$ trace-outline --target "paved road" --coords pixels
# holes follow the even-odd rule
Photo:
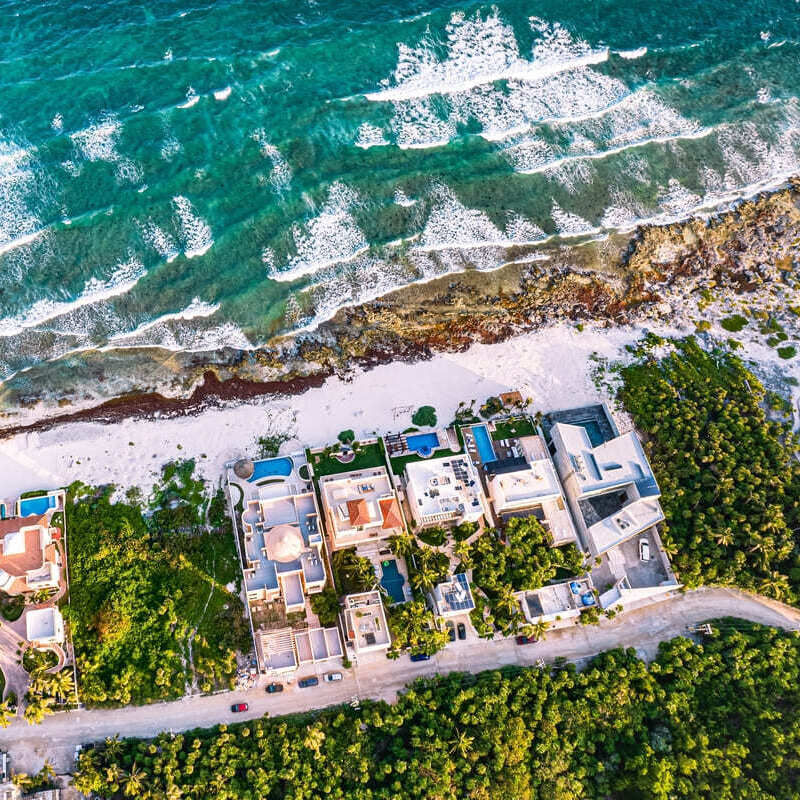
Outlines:
[[[0,747],[9,751],[13,769],[30,773],[38,769],[47,756],[61,774],[69,771],[76,744],[101,739],[119,732],[121,736],[151,736],[162,730],[181,731],[225,721],[242,721],[268,713],[274,716],[351,701],[354,695],[391,701],[411,681],[419,676],[456,671],[475,672],[510,664],[532,665],[540,658],[550,661],[560,656],[576,663],[600,652],[622,646],[635,648],[643,658],[654,658],[659,643],[687,632],[687,627],[714,617],[733,616],[781,628],[800,630],[800,611],[729,589],[701,589],[670,597],[640,609],[628,609],[613,620],[603,620],[599,626],[577,626],[551,632],[544,641],[534,645],[518,646],[513,639],[494,642],[470,639],[453,643],[430,661],[412,664],[406,656],[392,663],[381,654],[345,673],[345,681],[304,689],[289,685],[281,695],[267,695],[262,688],[207,697],[199,696],[169,703],[109,710],[81,710],[52,716],[39,726],[29,727],[19,719],[0,733]],[[231,714],[231,703],[245,701],[251,706],[246,714]]]

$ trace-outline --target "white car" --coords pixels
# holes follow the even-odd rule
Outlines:
[[[641,538],[639,541],[639,554],[641,562],[648,562],[650,559],[650,548],[648,540],[645,538]]]
[[[325,681],[330,682],[339,681],[343,680],[343,676],[341,672],[332,672],[325,675]]]

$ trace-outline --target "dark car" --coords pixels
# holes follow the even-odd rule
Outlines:
[[[535,643],[539,640],[535,637],[531,636],[525,636],[521,635],[516,637],[516,643],[519,645],[525,645]]]
[[[447,621],[446,626],[448,631],[449,641],[452,642],[456,640],[456,634],[454,625],[451,621]]]
[[[466,640],[466,628],[464,622],[459,622],[457,626],[457,634],[459,640]]]
[[[270,683],[266,688],[266,692],[271,694],[272,693],[276,693],[283,692],[284,688],[283,684],[275,683]]]
[[[430,656],[426,654],[422,653],[412,654],[409,659],[413,662],[417,662],[430,660]]]
[[[235,713],[239,712],[243,712],[247,711],[249,707],[247,703],[238,703],[231,706],[231,711]]]
[[[301,688],[306,688],[316,686],[319,684],[319,679],[314,676],[303,678],[298,681],[298,686]]]

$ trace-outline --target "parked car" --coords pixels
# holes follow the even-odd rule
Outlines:
[[[299,688],[306,688],[316,686],[319,684],[319,679],[315,676],[311,676],[309,677],[303,678],[298,681]]]
[[[332,682],[339,681],[343,680],[343,674],[340,672],[330,672],[325,675],[325,682]]]
[[[466,628],[464,622],[459,622],[457,626],[457,634],[459,640],[466,640]]]
[[[641,538],[639,541],[639,554],[641,562],[648,562],[650,559],[650,547],[647,538]]]
[[[446,624],[450,643],[451,642],[455,641],[456,637],[455,627],[452,621],[447,621]]]
[[[283,692],[284,688],[283,684],[275,683],[270,683],[266,688],[266,692],[271,694],[276,693]]]
[[[430,660],[430,656],[426,654],[420,653],[410,655],[410,660],[413,662],[417,662]]]
[[[79,762],[80,756],[83,750],[83,745],[78,743],[75,747],[74,758],[74,762],[76,766]]]
[[[519,645],[525,645],[535,643],[539,640],[533,636],[528,636],[520,635],[516,637],[516,643]]]
[[[239,703],[231,705],[231,711],[235,713],[239,712],[243,712],[247,711],[249,707],[247,703]]]

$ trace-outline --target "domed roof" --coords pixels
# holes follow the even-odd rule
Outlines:
[[[268,531],[264,537],[266,552],[269,559],[282,563],[294,561],[298,558],[305,548],[302,536],[298,527],[288,524],[280,524]]]
[[[241,459],[235,463],[233,470],[237,477],[244,480],[250,479],[254,473],[254,464],[252,460],[248,459]]]

